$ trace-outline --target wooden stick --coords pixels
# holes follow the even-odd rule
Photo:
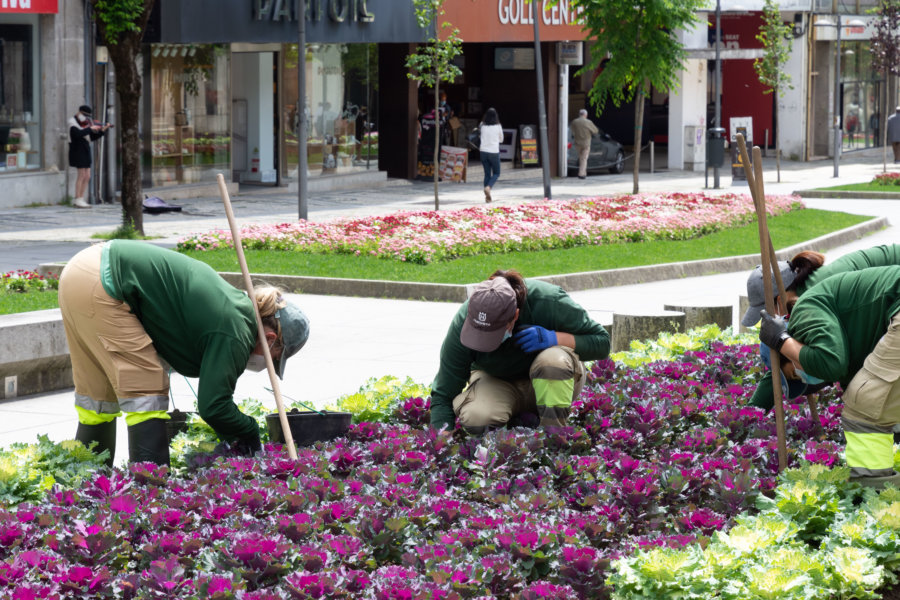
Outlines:
[[[232,235],[233,244],[236,251],[243,277],[245,288],[253,306],[256,317],[259,343],[262,348],[276,403],[283,434],[288,450],[289,457],[294,460],[298,458],[296,449],[283,403],[278,379],[269,348],[256,299],[253,285],[243,251],[239,230],[236,224],[224,176],[220,172],[216,177]]]
[[[773,243],[766,227],[767,231],[769,252],[771,256],[771,261],[778,291],[779,306],[776,307],[780,315],[787,315],[787,301],[786,292]],[[762,210],[761,214],[767,219],[767,213],[761,160],[757,161],[758,147],[753,147],[754,167],[757,189],[757,201]],[[817,407],[817,401],[812,394],[806,395],[808,406],[817,436],[822,433]]]
[[[774,296],[771,278],[772,269],[770,249],[770,243],[764,206],[759,201],[761,188],[756,183],[757,179],[761,179],[761,154],[758,147],[753,148],[754,159],[759,167],[760,173],[759,177],[755,176],[743,135],[737,134],[737,140],[742,162],[757,214],[763,281],[766,307],[766,311],[771,315],[777,315],[774,306]],[[772,348],[771,355],[771,371],[772,375],[779,467],[779,472],[787,468],[787,456],[783,399],[783,393],[781,382],[780,354]],[[777,262],[773,268],[777,269]]]

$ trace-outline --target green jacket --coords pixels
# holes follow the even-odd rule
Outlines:
[[[900,265],[900,245],[881,245],[849,253],[831,263],[826,264],[813,272],[803,284],[797,286],[796,292],[799,297],[813,286],[836,274],[851,272],[873,267]]]
[[[258,436],[258,426],[254,419],[241,413],[232,399],[237,379],[244,370],[257,339],[256,319],[251,302],[246,294],[227,283],[208,265],[173,251],[142,242],[115,240],[105,245],[102,255],[101,274],[104,289],[112,297],[126,302],[152,340],[157,352],[176,372],[189,377],[199,377],[198,408],[201,417],[225,440]]]
[[[460,308],[452,321],[441,348],[439,370],[432,384],[431,397],[431,425],[438,428],[445,424],[452,428],[455,424],[455,416],[451,402],[465,387],[473,370],[481,370],[493,376],[510,380],[527,378],[535,355],[525,353],[518,348],[512,339],[505,340],[496,351],[488,353],[477,352],[466,347],[460,341],[460,332],[467,314],[468,300]],[[526,279],[527,292],[525,305],[521,307],[516,330],[532,325],[539,325],[548,329],[573,334],[576,342],[575,351],[582,360],[589,361],[605,358],[609,355],[610,342],[608,332],[598,323],[593,320],[583,308],[572,300],[560,287],[538,280]]]
[[[834,275],[849,272],[859,271],[867,268],[896,265],[900,265],[900,245],[881,245],[849,253],[831,263],[825,265],[814,271],[803,284],[797,286],[796,292],[799,297],[817,284]],[[772,408],[774,403],[771,375],[768,371],[760,381],[749,404],[768,410]]]
[[[834,275],[810,289],[798,300],[791,314],[788,327],[789,333],[804,345],[800,353],[800,363],[806,373],[830,382],[837,381],[845,388],[862,366],[864,361],[887,330],[890,320],[900,309],[900,266],[885,266]]]

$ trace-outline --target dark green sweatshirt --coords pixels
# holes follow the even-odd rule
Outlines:
[[[238,377],[244,370],[257,339],[256,319],[251,302],[246,294],[227,283],[208,265],[173,251],[143,242],[116,240],[104,245],[101,272],[104,289],[112,297],[126,302],[151,338],[158,353],[176,372],[189,377],[199,377],[198,408],[201,417],[225,440],[258,436],[258,427],[254,419],[241,413],[232,398]]]
[[[849,253],[836,260],[821,267],[812,273],[808,279],[801,285],[797,285],[796,294],[800,296],[817,284],[834,275],[851,272],[873,267],[900,265],[900,245],[894,244],[892,245],[881,245]],[[772,408],[774,404],[771,375],[768,371],[760,381],[749,404],[768,410]]]
[[[452,321],[441,348],[439,370],[432,384],[431,403],[431,425],[438,428],[445,424],[453,428],[455,421],[452,401],[465,387],[473,370],[481,370],[493,376],[510,380],[526,378],[536,354],[527,354],[519,349],[511,338],[507,340],[495,351],[488,353],[477,352],[466,347],[460,341],[460,332],[466,317],[468,306],[467,300],[462,305]],[[560,287],[539,280],[525,279],[527,291],[525,306],[521,307],[516,327],[517,331],[534,324],[550,330],[574,334],[576,346],[575,351],[583,361],[589,361],[606,358],[609,354],[610,342],[608,332],[598,323],[593,320],[583,308],[572,300]]]

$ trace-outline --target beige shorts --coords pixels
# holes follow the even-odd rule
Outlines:
[[[129,413],[167,410],[168,405],[169,380],[167,370],[160,359],[150,338],[137,318],[126,303],[110,297],[103,288],[100,277],[101,245],[94,245],[78,253],[66,266],[60,275],[59,302],[71,357],[77,406],[98,413],[115,414],[121,411]]]
[[[844,407],[842,413],[843,417],[855,421],[883,426],[890,426],[900,423],[900,312],[892,318],[887,331],[867,357],[863,366],[852,379],[843,395]]]

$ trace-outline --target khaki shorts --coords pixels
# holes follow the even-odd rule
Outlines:
[[[122,411],[129,413],[167,410],[168,405],[169,380],[167,370],[158,356],[152,341],[137,318],[126,303],[110,297],[103,288],[100,277],[101,245],[94,245],[78,253],[66,266],[60,275],[59,302],[71,357],[77,406],[96,413],[116,414]]]
[[[453,399],[453,409],[461,425],[467,427],[491,427],[502,426],[515,416],[526,413],[538,413],[536,394],[532,382],[533,377],[547,377],[548,373],[556,372],[554,379],[563,377],[574,380],[573,400],[579,398],[585,379],[584,366],[577,354],[571,349],[561,346],[555,346],[539,353],[532,364],[529,378],[514,379],[510,380],[492,376],[482,371],[473,371],[466,389]]]
[[[883,426],[891,426],[900,422],[900,312],[892,318],[887,331],[867,357],[863,366],[852,379],[843,395],[844,407],[842,413],[843,417],[855,421]]]

